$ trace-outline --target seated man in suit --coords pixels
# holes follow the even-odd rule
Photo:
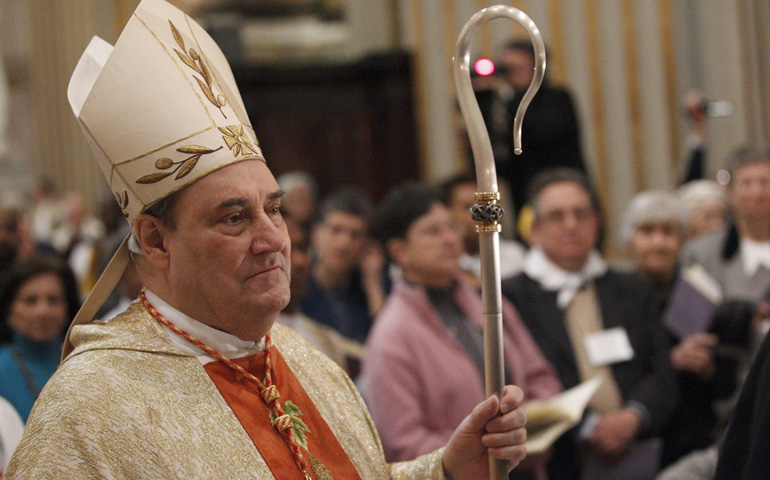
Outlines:
[[[639,437],[657,434],[676,405],[677,393],[676,381],[668,356],[668,346],[656,313],[656,303],[650,286],[641,277],[611,270],[596,249],[599,232],[599,219],[597,201],[584,174],[576,170],[561,168],[542,172],[530,184],[529,201],[535,216],[532,228],[532,247],[525,258],[523,273],[503,283],[503,293],[514,303],[539,347],[557,371],[565,389],[598,375],[604,379],[581,425],[558,442],[548,469],[551,480],[580,478],[583,463],[578,457],[579,446],[595,458],[617,460],[624,456]]]

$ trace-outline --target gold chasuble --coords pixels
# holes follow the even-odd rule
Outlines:
[[[198,479],[281,480],[302,478],[287,446],[270,422],[266,405],[218,362],[202,363],[200,358],[180,349],[161,326],[139,302],[134,302],[126,312],[107,322],[96,322],[74,326],[71,337],[75,347],[43,390],[32,411],[23,436],[3,479],[54,479],[189,480]],[[335,480],[357,479],[372,480],[444,480],[440,450],[403,463],[386,464],[380,439],[363,401],[346,373],[299,335],[282,325],[273,325],[271,359],[283,403],[290,401],[301,411],[310,453],[331,472]],[[252,355],[237,361],[262,376],[260,355]]]
[[[334,435],[275,347],[271,346],[272,373],[276,387],[285,403],[284,410],[292,417],[295,433],[310,453],[312,471],[317,480],[346,479],[361,479]],[[281,479],[303,479],[303,475],[297,467],[284,439],[273,426],[269,409],[252,385],[247,385],[243,377],[221,362],[209,362],[205,369],[249,435],[275,477]],[[233,359],[237,364],[258,378],[263,378],[265,369],[265,352],[248,357]]]

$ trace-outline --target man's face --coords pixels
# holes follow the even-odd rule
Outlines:
[[[460,232],[450,211],[442,203],[436,202],[426,214],[414,221],[407,231],[406,238],[392,240],[391,254],[402,268],[404,276],[407,280],[423,285],[435,287],[445,287],[459,275],[459,257],[462,251]]]
[[[475,229],[476,222],[473,219],[470,213],[470,209],[475,205],[475,199],[476,185],[472,183],[463,183],[455,186],[452,190],[449,208],[458,226],[460,227],[466,252],[473,255],[479,251],[479,236]]]
[[[750,163],[740,167],[735,171],[729,192],[730,200],[736,216],[740,218],[750,219],[755,218],[764,220],[770,217],[770,165],[766,163]]]
[[[208,175],[181,191],[174,209],[176,228],[166,234],[164,242],[168,252],[168,281],[178,309],[211,326],[236,335],[245,340],[257,340],[268,331],[277,315],[289,303],[289,270],[290,246],[287,230],[279,210],[282,193],[267,166],[262,161],[242,161]]]
[[[670,279],[675,271],[682,242],[681,230],[678,223],[673,221],[661,221],[659,222],[646,222],[639,225],[635,228],[631,244],[632,253],[637,267],[640,271],[654,278]]]
[[[347,272],[358,266],[367,242],[367,223],[363,217],[339,211],[330,213],[323,222],[314,229],[313,244],[319,256],[319,263],[333,271],[342,273]]]
[[[583,267],[591,250],[595,247],[598,237],[598,217],[592,206],[588,192],[577,183],[567,181],[550,184],[541,191],[537,198],[537,209],[532,229],[532,244],[541,248],[552,263],[567,271],[577,271]]]
[[[509,49],[502,52],[500,62],[505,69],[505,77],[509,84],[517,91],[523,92],[529,87],[534,75],[535,62],[530,54],[521,50],[515,49]]]

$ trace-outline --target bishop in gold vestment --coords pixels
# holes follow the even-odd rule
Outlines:
[[[346,374],[294,332],[274,323],[278,313],[288,305],[291,245],[280,207],[283,194],[267,166],[226,59],[208,34],[188,16],[163,0],[142,0],[114,47],[95,37],[78,63],[68,89],[68,100],[132,230],[75,318],[64,343],[64,363],[42,391],[7,473],[7,479],[257,479],[304,480],[441,479],[445,472],[455,480],[486,477],[490,457],[505,461],[509,470],[523,459],[525,435],[521,390],[512,386],[476,406],[443,449],[404,464],[386,465],[380,440],[365,406]],[[145,290],[126,312],[107,322],[90,321],[129,261],[128,249]]]
[[[7,479],[82,479],[105,478],[135,480],[156,478],[188,480],[198,478],[247,479],[275,479],[259,451],[206,371],[199,358],[180,349],[140,303],[134,302],[126,312],[111,321],[78,326],[71,337],[76,348],[41,394],[23,440],[9,467]],[[440,450],[412,461],[387,465],[376,430],[363,402],[348,376],[331,361],[290,329],[276,324],[271,331],[273,343],[332,431],[362,479],[443,479]]]

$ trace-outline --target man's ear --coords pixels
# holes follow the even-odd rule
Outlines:
[[[138,214],[134,221],[133,231],[135,236],[143,251],[145,258],[157,268],[164,268],[168,266],[169,262],[169,253],[165,244],[165,240],[169,230],[158,218],[148,214]]]
[[[531,224],[529,237],[527,242],[532,246],[540,246],[540,233],[541,235],[540,228],[542,227],[542,223],[536,218],[534,218]]]

